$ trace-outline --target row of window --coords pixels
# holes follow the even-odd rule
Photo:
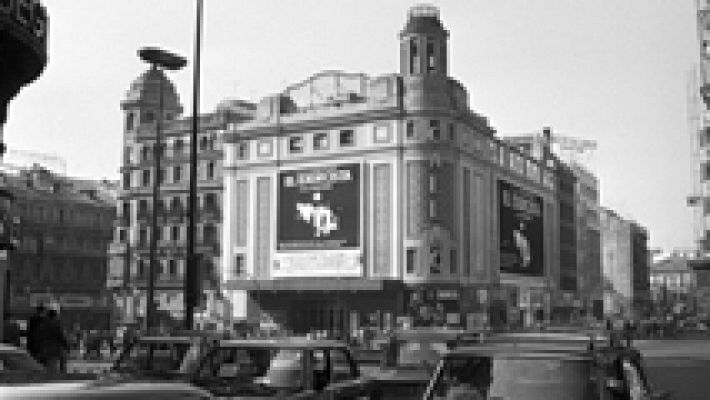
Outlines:
[[[12,277],[18,280],[38,280],[55,282],[59,283],[80,282],[88,280],[100,281],[105,279],[105,272],[103,263],[96,264],[88,263],[83,264],[74,262],[45,264],[28,261],[24,263],[11,263],[10,272]]]
[[[187,198],[183,198],[182,196],[165,196],[158,204],[159,207],[168,212],[182,212],[187,210]],[[217,193],[209,192],[198,197],[198,203],[201,199],[202,207],[208,209],[218,209]],[[147,199],[139,199],[137,203],[137,212],[139,216],[145,216],[151,213],[150,201]],[[130,201],[124,201],[121,205],[121,217],[126,218],[131,215],[131,205]]]
[[[183,276],[182,260],[169,259],[166,263],[159,263],[159,269],[156,273],[156,276],[161,277],[161,276],[169,279],[178,279]],[[135,272],[138,279],[145,279],[148,277],[149,267],[149,260],[138,259],[137,263],[137,267]]]
[[[172,181],[167,182],[168,169],[162,168],[159,175],[159,184],[172,183],[176,183],[187,182],[189,179],[189,165],[176,165],[170,168]],[[198,171],[198,179],[209,180],[213,180],[217,178],[216,169],[216,165],[214,161],[209,161],[202,166],[201,171]],[[145,169],[140,171],[140,185],[137,186],[147,187],[152,185],[152,176],[153,174],[151,169]],[[131,186],[131,172],[125,172],[123,176],[123,188],[128,190]]]
[[[320,151],[330,149],[331,138],[329,133],[325,132],[320,132],[312,134],[312,147],[314,151]],[[296,154],[303,153],[306,149],[306,135],[295,135],[288,138],[288,149],[289,153]],[[356,135],[354,129],[343,129],[338,132],[338,147],[351,147],[356,145]],[[387,143],[391,141],[391,137],[389,127],[385,125],[376,125],[373,130],[373,139],[375,143]],[[272,142],[268,140],[260,140],[257,145],[257,155],[260,157],[267,157],[272,155]],[[441,140],[442,138],[439,120],[429,120],[430,134],[430,139],[437,140]],[[237,148],[237,159],[247,159],[249,155],[248,143],[240,142]],[[415,139],[415,125],[414,121],[406,121],[406,137],[409,139]],[[448,130],[449,140],[454,140],[455,132],[455,126],[453,123],[448,125]]]
[[[58,206],[40,205],[35,205],[19,202],[15,205],[18,215],[23,219],[32,220],[36,222],[42,222],[64,224],[77,224],[89,226],[100,227],[106,224],[110,224],[113,216],[106,212],[91,210],[79,210],[71,208],[63,208]]]
[[[178,225],[173,225],[171,226],[161,226],[157,231],[157,240],[163,240],[176,241],[180,242],[186,239],[187,232],[186,227]],[[202,225],[202,241],[206,243],[214,243],[218,241],[218,234],[216,226],[209,224]],[[147,245],[150,234],[150,229],[146,228],[140,228],[138,231],[138,241],[139,245]],[[118,228],[118,237],[119,241],[124,241],[128,240],[128,230],[124,228]]]
[[[19,238],[19,245],[21,250],[34,253],[40,253],[46,250],[54,250],[73,251],[80,252],[84,251],[105,252],[107,249],[107,242],[97,238],[87,239],[78,237],[45,235],[43,236],[23,236]]]
[[[198,151],[210,151],[218,148],[217,139],[213,134],[209,136],[203,136],[199,139],[198,146]],[[190,149],[188,143],[182,139],[177,139],[172,142],[172,156],[183,155],[189,155],[189,151]],[[153,159],[154,145],[145,144],[139,147],[139,161],[149,161]],[[161,157],[167,156],[168,144],[166,143],[162,143],[161,150]],[[125,153],[127,157],[132,154],[132,147],[125,147]]]

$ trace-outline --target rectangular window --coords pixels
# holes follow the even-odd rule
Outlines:
[[[163,184],[165,182],[166,172],[167,174],[166,170],[161,168],[159,172],[159,184]]]
[[[412,121],[407,121],[406,124],[406,137],[412,139],[410,138],[414,138],[415,134],[414,129],[414,122]]]
[[[457,250],[455,249],[450,249],[450,273],[455,275],[458,271],[458,267],[457,269],[458,263],[458,259]]]
[[[171,229],[171,240],[176,241],[180,240],[180,230],[179,226],[172,226]]]
[[[148,241],[148,233],[147,229],[140,229],[139,232],[139,244],[144,246],[147,245]]]
[[[124,172],[123,175],[123,189],[128,189],[130,188],[131,180],[130,172]]]
[[[289,138],[289,151],[292,153],[301,153],[304,151],[303,138],[300,136],[293,136]]]
[[[237,144],[237,158],[241,160],[244,160],[248,158],[248,150],[247,143],[242,142]]]
[[[429,204],[429,217],[432,219],[436,219],[437,217],[437,203],[435,199],[430,199]]]
[[[127,240],[127,230],[125,229],[118,229],[118,240],[122,242]]]
[[[243,275],[246,273],[245,256],[244,254],[237,254],[235,257],[234,274],[235,278]]]
[[[428,41],[426,45],[427,59],[427,72],[431,72],[436,70],[435,59],[435,52],[434,43],[430,41]]]
[[[430,174],[429,177],[429,187],[430,193],[436,193],[438,188],[437,176],[434,174]]]
[[[173,169],[173,182],[176,183],[180,182],[182,178],[181,175],[181,166],[174,166]]]
[[[449,139],[450,141],[454,141],[455,137],[455,126],[452,122],[448,127],[449,133]]]
[[[264,141],[259,141],[258,146],[258,155],[261,156],[270,156],[271,154],[271,141],[262,140]]]
[[[416,42],[414,39],[410,41],[410,62],[409,69],[411,74],[414,74],[419,73],[418,62],[419,58],[418,51],[418,47]]]
[[[407,273],[411,274],[415,272],[416,262],[417,250],[412,248],[410,248],[406,250],[406,273]]]
[[[169,276],[171,277],[175,277],[177,274],[177,265],[176,260],[172,259],[170,259],[169,262]]]
[[[214,179],[215,173],[215,166],[214,162],[209,162],[207,165],[207,169],[206,176],[207,174],[207,179],[210,180]]]
[[[434,140],[439,140],[441,136],[439,120],[431,120],[430,119],[429,124],[431,131],[431,138]]]
[[[150,186],[150,170],[143,170],[142,173],[142,185],[145,186]]]
[[[326,133],[316,133],[313,137],[313,148],[316,150],[323,150],[328,149],[329,145],[328,140],[328,134]]]
[[[347,130],[341,130],[339,134],[340,142],[340,146],[351,146],[355,144],[354,130],[350,129],[345,129]]]
[[[379,143],[386,143],[390,142],[390,136],[388,126],[384,125],[376,125],[374,128],[374,142]]]

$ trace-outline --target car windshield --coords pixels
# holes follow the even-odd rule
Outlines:
[[[401,343],[399,346],[399,353],[397,362],[398,366],[435,366],[439,359],[442,352],[446,350],[447,346],[443,341],[407,341]]]
[[[432,389],[427,398],[431,400],[460,398],[471,399],[503,398],[507,400],[517,400],[582,399],[589,390],[594,390],[590,377],[590,361],[582,358],[539,357],[508,357],[502,358],[478,356],[460,356],[448,358],[444,361]]]
[[[302,357],[303,351],[299,349],[289,349],[266,347],[261,348],[249,347],[242,348],[238,347],[228,347],[215,350],[208,363],[202,366],[200,375],[204,377],[212,376],[222,380],[228,380],[232,386],[230,393],[234,395],[242,393],[281,391],[287,392],[300,390],[303,386],[303,366]]]
[[[17,351],[12,351],[10,352],[0,352],[0,374],[7,371],[20,372],[40,372],[44,371],[43,367],[36,361],[27,354]]]
[[[151,342],[137,341],[124,352],[114,366],[114,370],[121,372],[126,372],[148,374],[173,374],[186,373],[185,360],[191,358],[190,355],[196,351],[190,343],[162,342]]]

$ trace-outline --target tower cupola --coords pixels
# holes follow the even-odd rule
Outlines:
[[[181,114],[183,109],[174,85],[166,76],[162,70],[155,68],[151,68],[134,80],[127,92],[125,98],[121,103],[121,107],[125,114],[125,127],[126,131],[132,131],[139,125],[145,123],[152,123],[156,121],[160,112],[160,93],[162,88],[163,120],[168,121],[174,119]]]
[[[400,33],[400,74],[405,75],[425,75],[430,74],[447,75],[447,48],[448,32],[443,26],[439,18],[439,10],[436,6],[422,4],[414,6],[409,10],[406,25]]]

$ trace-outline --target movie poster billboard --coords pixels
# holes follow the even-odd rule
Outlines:
[[[360,248],[360,164],[354,163],[280,172],[279,177],[278,200],[277,247],[278,251],[298,250],[342,250]]]
[[[500,272],[507,273],[540,276],[544,275],[544,265],[543,250],[544,246],[543,227],[543,203],[540,197],[507,182],[498,180],[499,226],[500,260]]]

